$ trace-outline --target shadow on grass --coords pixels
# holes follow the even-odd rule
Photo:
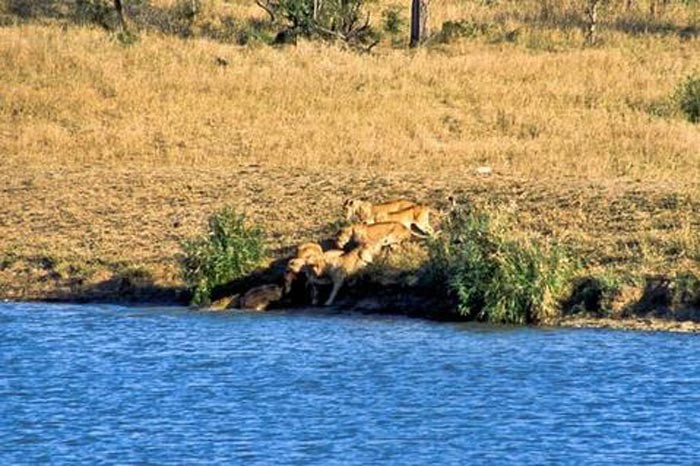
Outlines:
[[[186,2],[176,3],[170,6],[160,6],[142,1],[140,2],[125,2],[124,7],[125,16],[130,26],[135,26],[137,30],[149,30],[164,34],[183,38],[192,37],[204,37],[221,42],[244,45],[256,41],[271,43],[274,39],[273,24],[268,20],[257,18],[235,18],[230,15],[203,14],[199,9]],[[56,20],[75,25],[97,25],[109,31],[117,31],[120,23],[116,12],[109,1],[99,1],[89,2],[77,0],[58,1],[54,0],[6,0],[5,11],[18,22],[48,20]],[[8,24],[7,17],[4,22]]]
[[[140,270],[128,270],[116,273],[107,279],[93,283],[86,283],[79,277],[65,278],[60,285],[46,295],[46,301],[56,301],[86,303],[138,304],[178,305],[187,305],[190,300],[190,292],[182,286],[164,286],[156,283],[150,273]]]
[[[614,16],[609,19],[603,17],[599,19],[598,26],[600,31],[610,30],[636,36],[649,35],[676,36],[681,39],[686,40],[700,37],[700,26],[695,24],[689,25],[680,25],[666,19],[640,14],[629,13]],[[585,30],[589,25],[585,18],[583,8],[579,11],[568,9],[564,11],[543,10],[538,14],[514,14],[514,18],[532,27],[548,27],[566,31],[571,30]]]
[[[673,278],[663,277],[647,277],[640,299],[625,308],[622,314],[623,317],[651,317],[663,319],[683,321],[688,320],[700,323],[700,279],[694,275],[688,273]]]
[[[266,284],[282,284],[285,270],[289,257],[284,257],[275,260],[266,267],[257,269],[252,272],[225,284],[214,287],[211,292],[211,301],[215,302],[223,298],[242,294],[254,287]]]
[[[681,39],[687,40],[695,38],[700,36],[700,27],[695,25],[685,26],[680,26],[671,22],[646,18],[648,19],[634,18],[620,18],[612,23],[603,26],[611,29],[633,35],[640,35],[653,34],[651,35],[677,36]]]
[[[674,321],[687,321],[700,322],[700,279],[694,273],[686,272],[671,277],[663,276],[655,276],[645,277],[642,283],[637,285],[616,283],[598,276],[588,276],[577,279],[573,287],[571,295],[562,303],[562,312],[564,316],[573,316],[625,318],[656,318]]]

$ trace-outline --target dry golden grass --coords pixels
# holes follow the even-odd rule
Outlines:
[[[414,54],[391,50],[368,56],[308,43],[289,49],[244,49],[205,41],[189,42],[147,35],[138,46],[125,49],[97,30],[22,27],[1,29],[3,81],[2,147],[9,163],[84,163],[129,161],[140,164],[235,164],[250,161],[275,165],[353,167],[395,171],[424,171],[455,175],[481,164],[492,165],[497,173],[533,178],[609,179],[623,177],[661,181],[696,181],[700,173],[700,134],[695,126],[679,118],[656,118],[645,109],[668,97],[680,80],[697,66],[698,43],[679,43],[676,49],[643,46],[608,50],[574,50],[555,54],[533,53],[514,46],[496,47],[472,43],[457,44],[444,52],[420,51]],[[232,65],[222,69],[214,63],[215,56],[225,56]]]
[[[8,258],[0,269],[0,297],[45,297],[58,289],[68,292],[128,270],[141,270],[162,285],[180,284],[175,261],[179,239],[199,232],[208,214],[225,204],[234,204],[269,231],[271,247],[285,246],[329,232],[347,195],[378,199],[401,194],[440,205],[453,192],[517,203],[522,224],[573,243],[595,266],[634,269],[636,273],[667,273],[682,269],[700,270],[700,129],[670,111],[656,116],[683,77],[700,68],[700,41],[668,36],[633,36],[609,29],[600,48],[583,49],[580,30],[532,23],[543,15],[539,7],[516,11],[510,2],[496,13],[474,2],[452,1],[433,9],[433,27],[446,19],[471,18],[485,22],[507,13],[499,28],[521,28],[519,39],[512,44],[486,36],[409,52],[384,43],[372,54],[358,54],[335,46],[304,42],[293,48],[243,47],[201,39],[183,40],[144,31],[138,44],[125,48],[100,29],[29,24],[0,28],[0,255]],[[248,2],[218,5],[234,15],[260,15]],[[696,21],[686,8],[665,13],[681,26]],[[495,174],[487,179],[473,175],[474,168],[491,165]],[[52,266],[37,265],[37,258],[51,258]],[[228,59],[228,67],[216,66],[216,56]]]

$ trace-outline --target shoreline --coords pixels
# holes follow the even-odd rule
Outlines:
[[[653,318],[627,318],[618,320],[607,318],[589,318],[581,317],[565,319],[555,327],[560,328],[587,329],[589,328],[632,331],[641,331],[681,333],[700,333],[700,322],[688,321],[684,321]]]
[[[295,310],[320,313],[339,311],[367,315],[381,315],[400,316],[434,322],[483,324],[495,327],[529,327],[543,329],[604,329],[628,331],[686,333],[700,333],[700,321],[640,316],[624,317],[600,317],[581,315],[572,315],[564,316],[547,325],[536,325],[530,324],[518,326],[494,324],[466,319],[455,314],[420,311],[416,306],[420,305],[431,306],[436,304],[436,300],[431,298],[418,298],[406,292],[401,299],[387,295],[382,297],[368,296],[361,298],[343,297],[336,305],[329,307],[297,306],[293,305],[276,307],[262,312],[272,313],[282,311],[294,312]],[[217,312],[228,312],[235,309],[216,308],[216,301],[209,306],[201,307],[193,306],[188,303],[188,291],[181,287],[172,290],[167,298],[160,289],[149,296],[142,288],[139,292],[141,298],[135,299],[133,293],[127,297],[123,295],[105,296],[98,298],[91,298],[75,296],[49,297],[26,299],[13,299],[3,298],[1,304],[24,303],[73,304],[83,305],[96,304],[118,305],[142,307],[180,307],[195,310]],[[696,310],[700,315],[700,308]]]

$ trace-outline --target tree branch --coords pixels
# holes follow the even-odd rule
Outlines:
[[[275,22],[276,21],[276,17],[273,11],[269,6],[265,4],[260,0],[255,0],[255,3],[261,8],[266,11],[269,16],[270,16],[271,22]]]

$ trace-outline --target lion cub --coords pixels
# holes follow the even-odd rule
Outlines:
[[[349,199],[344,202],[345,216],[347,220],[352,220],[356,217],[362,223],[370,224],[382,221],[377,219],[377,216],[381,216],[385,214],[402,210],[413,206],[416,204],[410,200],[400,199],[378,204],[373,204],[369,202],[356,199]]]
[[[375,244],[360,246],[349,252],[345,252],[338,250],[332,250],[334,255],[327,255],[321,259],[317,259],[309,264],[309,272],[308,276],[312,289],[312,304],[317,306],[318,300],[318,292],[317,285],[322,284],[332,284],[332,289],[329,296],[324,305],[329,307],[334,301],[338,292],[346,279],[371,263],[375,255],[381,249],[381,245]]]
[[[414,232],[408,227],[396,222],[381,222],[369,225],[357,224],[346,227],[341,230],[336,241],[337,247],[343,249],[351,240],[362,246],[379,245],[380,247],[395,245],[407,240],[412,236],[423,237]]]

